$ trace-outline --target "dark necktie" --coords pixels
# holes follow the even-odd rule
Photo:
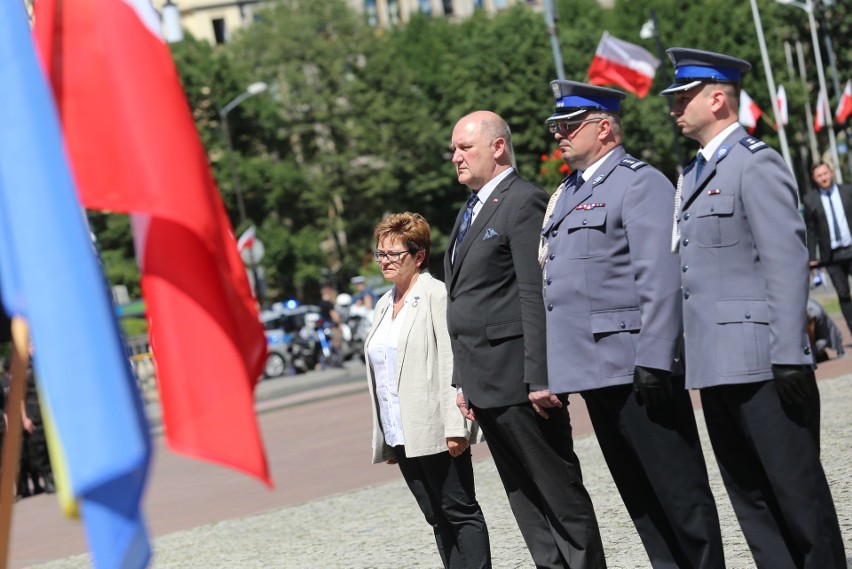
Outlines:
[[[582,170],[575,170],[574,189],[575,194],[583,184],[585,180],[582,175]]]
[[[828,201],[833,225],[835,242],[839,245],[841,242],[841,232],[839,224],[834,207],[833,206],[832,197],[833,189],[832,192],[828,194]]]
[[[697,181],[700,177],[702,171],[707,161],[703,154],[699,152],[695,162],[695,180]]]
[[[478,200],[477,195],[476,194],[472,194],[467,202],[460,227],[456,239],[456,246],[460,245],[466,233],[470,228],[472,221],[474,207]]]

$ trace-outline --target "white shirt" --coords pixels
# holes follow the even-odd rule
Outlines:
[[[371,367],[373,368],[375,381],[375,392],[378,404],[379,417],[386,442],[390,447],[404,445],[397,381],[397,343],[402,323],[408,310],[408,299],[404,300],[403,305],[397,316],[393,318],[394,291],[391,295],[390,304],[383,317],[371,338],[367,349]]]
[[[827,190],[819,189],[820,196],[822,204],[828,224],[831,241],[831,248],[835,249],[852,245],[852,237],[845,212],[839,192],[835,183]],[[837,220],[840,231],[840,236],[835,235],[835,231],[834,224],[832,220],[832,206]]]
[[[587,169],[583,170],[581,176],[584,181],[584,183],[588,181],[611,153],[618,147],[611,150],[592,164]]]
[[[718,134],[704,147],[699,151],[708,162],[712,159],[717,150],[725,139],[738,128],[741,126],[739,122],[734,122]]]

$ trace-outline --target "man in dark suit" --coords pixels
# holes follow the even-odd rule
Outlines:
[[[697,158],[683,170],[676,194],[672,244],[680,259],[685,339],[687,388],[699,389],[708,432],[724,483],[758,569],[811,569],[846,566],[844,547],[831,494],[820,460],[819,428],[820,406],[806,324],[808,277],[805,226],[798,212],[796,183],[780,155],[765,143],[748,135],[737,121],[741,75],[752,67],[748,62],[727,55],[685,48],[667,50],[675,68],[675,83],[661,93],[675,95],[671,113],[684,134],[702,145]]]
[[[820,264],[825,265],[838,297],[841,310],[848,328],[852,333],[852,297],[849,278],[852,274],[852,217],[852,185],[837,185],[834,180],[834,173],[830,166],[823,162],[818,162],[812,168],[812,177],[817,186],[817,191],[806,192],[803,198],[804,217],[807,228],[807,240],[810,264],[813,268]]]
[[[541,291],[541,271],[536,258],[547,195],[542,189],[519,177],[513,167],[514,159],[509,127],[497,114],[479,110],[460,119],[452,133],[453,159],[459,181],[474,192],[456,219],[444,261],[448,293],[448,325],[454,357],[453,384],[461,390],[456,399],[464,415],[479,422],[490,449],[520,529],[537,568],[605,568],[603,548],[593,506],[583,483],[578,457],[574,452],[567,406],[535,411],[527,397],[532,386],[547,386],[545,323]]]
[[[605,459],[622,498],[654,568],[724,569],[725,564],[718,515],[710,486],[690,397],[684,386],[679,262],[671,252],[672,209],[675,188],[657,169],[627,154],[622,144],[621,101],[626,97],[622,91],[563,80],[550,83],[558,106],[547,122],[565,160],[574,170],[551,200],[542,231],[544,305],[547,321],[549,389],[529,394],[534,404],[547,407],[560,402],[552,394],[582,393]]]

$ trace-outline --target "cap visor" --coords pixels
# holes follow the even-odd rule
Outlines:
[[[591,109],[580,109],[572,111],[552,114],[545,122],[548,123],[557,120],[573,118],[590,110]]]
[[[666,95],[673,94],[689,90],[702,84],[704,82],[700,80],[696,80],[688,83],[680,83],[674,84],[659,93],[661,95]]]

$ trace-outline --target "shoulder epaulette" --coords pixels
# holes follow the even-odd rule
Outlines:
[[[746,136],[739,141],[742,145],[746,147],[750,152],[754,153],[758,151],[768,147],[766,143],[754,137],[750,136]]]
[[[648,164],[644,162],[631,157],[626,157],[618,164],[621,166],[627,167],[634,171],[637,171]]]

